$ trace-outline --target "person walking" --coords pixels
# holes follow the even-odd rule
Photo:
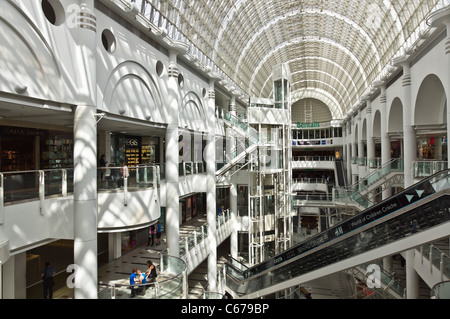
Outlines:
[[[43,282],[43,295],[44,299],[53,299],[53,288],[55,284],[54,280],[55,270],[54,266],[53,266],[48,262],[47,261],[41,275]]]

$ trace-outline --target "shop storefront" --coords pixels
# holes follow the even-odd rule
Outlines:
[[[0,150],[1,154],[0,163],[0,168],[2,172],[15,171],[23,171],[43,169],[69,168],[73,167],[73,134],[72,130],[64,131],[49,130],[33,128],[8,126],[0,126],[1,137],[0,140]]]
[[[417,158],[420,160],[446,160],[447,154],[447,140],[446,136],[442,135],[438,135],[434,136],[422,136],[417,138]]]
[[[115,166],[119,166],[123,163],[131,167],[139,165],[143,165],[157,163],[159,162],[160,152],[159,142],[158,138],[152,137],[130,136],[131,135],[114,134],[111,139],[111,147],[112,151],[111,156],[111,163]]]
[[[182,224],[189,220],[198,216],[202,216],[202,215],[206,214],[206,198],[205,193],[200,193],[192,195],[180,199],[180,206],[182,217]]]

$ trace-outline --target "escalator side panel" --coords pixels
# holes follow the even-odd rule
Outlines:
[[[244,272],[244,276],[247,278],[279,265],[310,250],[335,239],[345,234],[347,234],[378,219],[388,215],[402,208],[412,204],[436,192],[428,179],[415,185],[415,187],[408,189],[403,192],[367,209],[361,213],[305,241],[291,248],[272,258],[249,269]]]
[[[300,259],[297,259],[269,272],[268,275],[252,277],[233,287],[238,293],[247,294],[272,286],[332,264],[358,255],[379,247],[390,244],[409,236],[414,235],[417,230],[411,222],[416,221],[420,224],[418,226],[419,231],[425,231],[431,228],[450,221],[450,195],[447,191],[444,195],[436,197],[422,205],[415,205],[409,210],[397,215],[393,214],[392,218],[383,221],[364,231],[357,233],[335,243],[313,252]]]

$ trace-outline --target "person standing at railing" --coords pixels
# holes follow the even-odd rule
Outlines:
[[[161,223],[158,221],[156,225],[156,239],[157,241],[156,246],[160,245],[161,233]]]
[[[99,160],[100,173],[101,179],[102,181],[105,175],[105,168],[107,163],[105,154],[102,154]]]
[[[155,225],[151,225],[150,228],[149,233],[147,246],[154,246],[155,227]]]
[[[118,184],[119,187],[124,186],[125,180],[128,179],[129,175],[129,171],[127,166],[125,162],[122,163],[121,172],[121,176],[122,174],[121,180]]]

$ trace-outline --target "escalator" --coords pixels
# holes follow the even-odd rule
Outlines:
[[[345,176],[344,165],[342,160],[336,159],[335,162],[335,166],[337,178],[337,185],[340,186],[345,187],[346,185]]]
[[[342,222],[325,231],[318,234],[253,267],[248,268],[234,260],[227,265],[227,289],[236,297],[254,298],[262,296],[346,269],[408,249],[430,241],[450,235],[450,171],[444,170],[418,183],[378,204],[372,206],[357,215]],[[410,236],[415,236],[413,241]]]

